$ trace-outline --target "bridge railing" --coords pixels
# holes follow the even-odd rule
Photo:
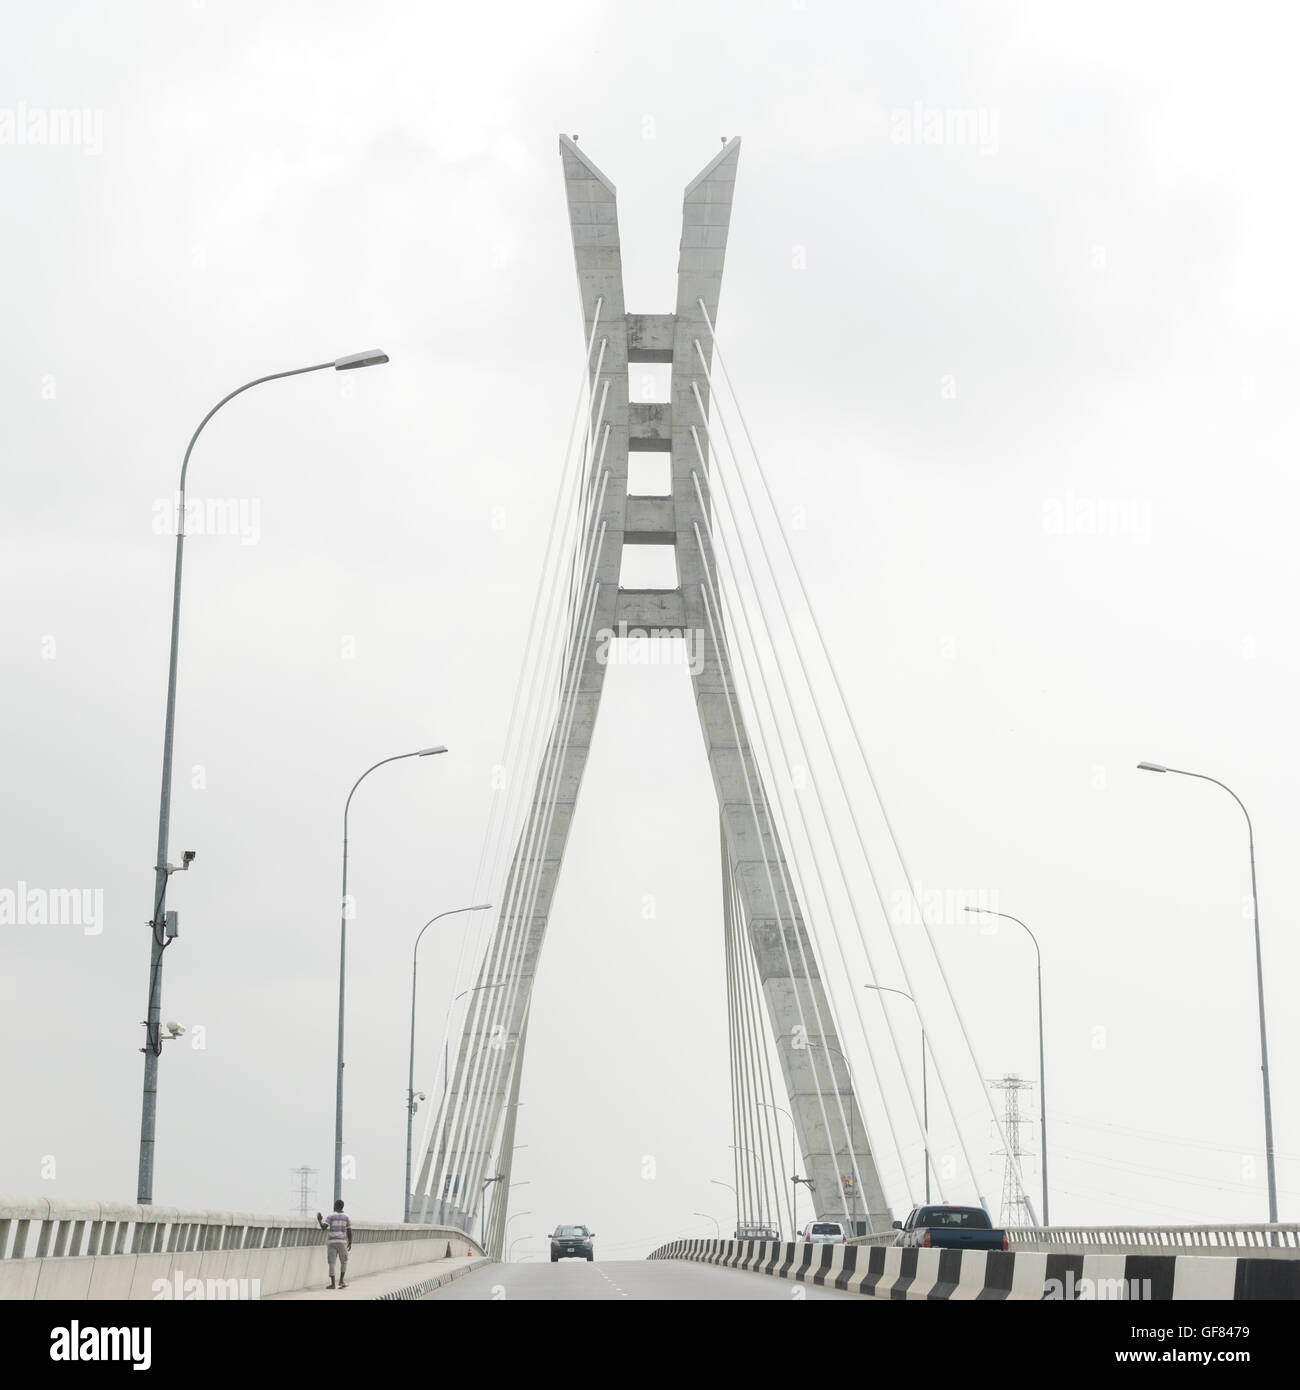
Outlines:
[[[1223,1255],[1248,1253],[1300,1256],[1300,1224],[1263,1223],[1166,1226],[1108,1225],[1029,1227],[1007,1228],[1011,1249],[1062,1249],[1131,1253],[1136,1252],[1190,1254],[1202,1253]]]
[[[0,1199],[0,1300],[43,1300],[258,1299],[324,1284],[326,1235],[314,1218],[38,1198]],[[402,1268],[439,1264],[448,1256],[483,1255],[480,1247],[460,1230],[438,1226],[354,1221],[348,1271],[352,1279]]]
[[[128,1204],[0,1197],[0,1260],[66,1258],[215,1251],[284,1249],[323,1244],[325,1235],[314,1218],[272,1216],[219,1210],[202,1211]],[[353,1221],[352,1238],[355,1245],[426,1240],[444,1235],[458,1244],[468,1239],[463,1231],[451,1228]]]
[[[1177,1225],[1173,1226],[1101,1225],[1055,1225],[1048,1227],[1006,1227],[1010,1249],[1028,1251],[1079,1250],[1097,1253],[1144,1253],[1230,1255],[1252,1254],[1267,1257],[1300,1257],[1300,1224],[1268,1224]],[[892,1231],[851,1239],[854,1245],[892,1245],[898,1232]]]
[[[892,1229],[876,1232],[857,1237],[849,1238],[848,1244],[863,1246],[892,1246],[898,1232]]]

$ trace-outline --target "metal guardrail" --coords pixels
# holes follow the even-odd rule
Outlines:
[[[1146,1227],[1133,1225],[1022,1227],[1005,1228],[1011,1250],[1037,1251],[1058,1250],[1127,1253],[1239,1254],[1250,1253],[1300,1256],[1300,1224],[1211,1225]],[[849,1244],[868,1246],[892,1246],[898,1232],[892,1231],[850,1239]]]
[[[263,1250],[324,1244],[326,1237],[314,1218],[284,1217],[226,1211],[202,1211],[129,1204],[0,1198],[0,1260],[145,1254],[219,1250]],[[478,1245],[459,1228],[359,1222],[352,1225],[353,1244],[387,1243],[445,1237],[458,1245],[464,1240],[479,1254]]]
[[[1300,1256],[1300,1224],[1265,1224],[1234,1224],[1143,1227],[1131,1225],[1023,1227],[1006,1228],[1011,1248],[1063,1248],[1088,1250],[1100,1247],[1142,1251],[1174,1253],[1264,1251],[1294,1251]]]

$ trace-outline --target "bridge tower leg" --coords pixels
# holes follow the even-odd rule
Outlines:
[[[513,1123],[531,988],[602,694],[609,634],[631,631],[683,636],[690,646],[695,701],[720,809],[723,845],[757,971],[817,1216],[844,1221],[850,1209],[842,1183],[855,1171],[862,1184],[852,1209],[873,1230],[887,1229],[891,1218],[839,1043],[832,1013],[737,699],[721,612],[709,498],[707,417],[712,349],[708,320],[715,322],[741,141],[732,138],[685,190],[675,313],[637,314],[625,310],[615,188],[571,138],[560,142],[586,340],[593,342],[593,432],[581,498],[593,547],[591,569],[571,595],[570,649],[562,675],[562,698],[515,854],[480,984],[511,979],[505,1006],[478,991],[460,1046],[454,1076],[412,1200],[419,1220],[471,1222],[492,1178],[493,1231],[499,1232],[508,1186]],[[670,590],[629,590],[618,587],[624,544],[673,546],[679,583]],[[661,496],[628,495],[628,454],[643,451],[670,454],[671,492]],[[629,403],[629,368],[641,363],[671,363],[671,399],[665,403]]]

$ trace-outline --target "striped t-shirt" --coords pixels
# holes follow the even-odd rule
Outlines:
[[[327,1241],[346,1241],[349,1237],[351,1221],[349,1217],[341,1212],[334,1212],[327,1217],[325,1222],[328,1232]]]

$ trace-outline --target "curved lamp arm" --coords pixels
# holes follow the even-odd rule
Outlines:
[[[179,493],[184,496],[187,468],[194,445],[207,423],[226,403],[255,386],[267,382],[326,369],[346,370],[378,365],[389,361],[388,356],[380,350],[375,349],[304,367],[265,375],[248,382],[228,394],[215,404],[202,419],[193,434],[186,449],[180,475]]]

